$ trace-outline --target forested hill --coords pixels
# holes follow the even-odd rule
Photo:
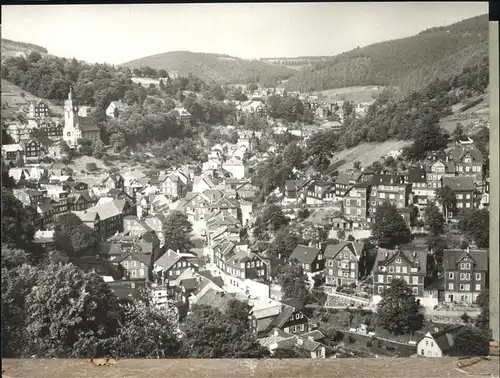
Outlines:
[[[174,51],[150,56],[134,60],[123,64],[123,66],[133,69],[143,66],[147,66],[157,69],[164,69],[170,72],[175,71],[181,76],[186,76],[190,73],[207,82],[214,81],[221,84],[229,83],[244,84],[255,82],[265,86],[276,85],[276,79],[285,79],[293,75],[296,71],[280,65],[275,65],[265,62],[257,60],[247,60],[220,54],[198,53],[186,51]]]
[[[387,41],[348,51],[316,64],[309,68],[300,71],[287,82],[286,86],[287,90],[314,91],[353,86],[378,85],[398,86],[401,91],[405,92],[422,88],[438,77],[444,79],[461,73],[464,67],[473,66],[481,62],[483,57],[488,56],[488,15],[481,15],[444,27],[431,28],[411,37]]]
[[[30,43],[20,42],[2,38],[0,43],[1,47],[1,60],[3,61],[9,57],[18,56],[21,54],[28,55],[32,52],[35,51],[41,54],[47,54],[48,52],[46,48]]]

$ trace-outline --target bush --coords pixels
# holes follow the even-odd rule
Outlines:
[[[350,344],[354,344],[356,341],[356,339],[352,336],[350,335],[348,339],[348,341]]]
[[[337,330],[333,336],[333,338],[332,336],[333,341],[338,342],[342,341],[344,337],[344,333],[340,331]]]
[[[87,163],[86,166],[87,171],[91,172],[99,170],[98,169],[98,168],[96,164],[97,163],[91,162],[89,163]]]
[[[372,343],[373,343],[371,339],[368,339],[366,343],[367,348],[368,347],[372,347]]]

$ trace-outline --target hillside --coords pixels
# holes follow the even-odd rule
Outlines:
[[[18,56],[22,54],[26,56],[30,54],[31,52],[35,51],[41,54],[46,54],[49,52],[45,48],[34,44],[14,41],[7,39],[2,38],[0,43],[1,49],[1,62],[10,57]]]
[[[25,105],[32,101],[36,101],[40,98],[26,91],[6,80],[2,79],[1,82],[1,93],[2,115],[3,118],[8,118],[16,114],[20,106]],[[47,100],[46,101],[52,114],[62,116],[64,112],[63,108]]]
[[[322,61],[300,71],[288,80],[285,87],[289,90],[316,91],[353,86],[379,85],[384,86],[397,86],[403,92],[420,89],[436,78],[444,79],[462,72],[463,68],[480,62],[482,58],[488,55],[488,15],[482,15],[445,27],[431,28],[411,37],[387,41],[352,50]]]
[[[190,73],[205,81],[215,81],[219,83],[244,83],[257,82],[264,86],[272,85],[276,83],[276,79],[284,79],[293,75],[296,71],[283,66],[271,64],[263,61],[255,60],[246,60],[225,55],[219,54],[197,53],[185,51],[174,51],[150,56],[124,63],[123,66],[133,69],[143,66],[148,66],[155,69],[164,69],[169,72],[176,71],[182,76],[186,76]]]

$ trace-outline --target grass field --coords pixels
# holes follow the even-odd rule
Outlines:
[[[453,114],[449,116],[445,117],[440,120],[440,126],[449,133],[451,133],[455,130],[458,123],[462,124],[465,131],[471,134],[477,131],[480,127],[489,125],[489,90],[482,98],[482,101],[478,104],[462,112],[459,111],[466,103],[461,103],[457,104],[452,107]]]
[[[349,87],[333,89],[323,91],[319,92],[321,94],[332,100],[341,100],[359,102],[369,102],[374,101],[374,95],[376,95],[385,88],[381,86],[358,86],[356,87]]]
[[[31,101],[35,101],[39,98],[26,91],[15,85],[3,79],[1,81],[1,102],[2,106],[6,105],[7,108],[1,110],[7,112],[11,111],[16,112],[19,108],[19,104],[26,104]],[[56,105],[49,101],[47,101],[50,110],[54,113],[62,116],[65,113],[62,107]],[[24,98],[20,95],[24,92]]]
[[[352,168],[355,161],[360,161],[363,168],[364,167],[369,166],[375,161],[379,160],[383,156],[387,156],[390,151],[396,151],[411,144],[411,141],[390,140],[382,143],[364,143],[352,148],[341,151],[334,155],[331,163],[336,165],[335,169],[340,171]]]

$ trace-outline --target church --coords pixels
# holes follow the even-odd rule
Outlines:
[[[95,140],[100,139],[100,130],[98,126],[91,115],[90,107],[84,106],[77,107],[74,103],[73,98],[72,88],[70,87],[68,98],[65,102],[64,107],[64,121],[63,138],[71,148],[77,147],[79,139],[87,139],[95,141]]]

